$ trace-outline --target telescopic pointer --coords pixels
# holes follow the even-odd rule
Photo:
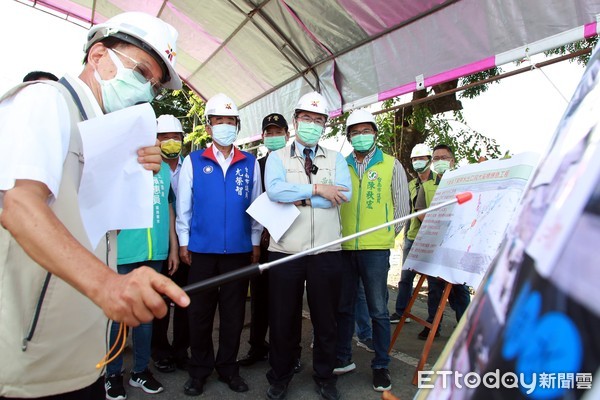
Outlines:
[[[186,286],[182,288],[187,294],[192,294],[210,289],[230,282],[238,279],[247,278],[257,275],[270,268],[305,256],[313,254],[319,251],[336,245],[346,241],[374,232],[380,229],[406,221],[410,219],[447,206],[451,205],[455,203],[462,204],[472,199],[472,192],[464,192],[456,195],[454,199],[450,200],[391,221],[324,244],[274,261],[261,264],[257,263]]]

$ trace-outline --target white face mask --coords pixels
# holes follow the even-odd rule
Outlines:
[[[237,126],[226,124],[221,124],[212,126],[212,137],[215,142],[220,145],[225,147],[233,144],[237,136]]]
[[[444,160],[440,160],[438,161],[434,161],[432,164],[432,168],[434,172],[441,175],[442,174],[446,172],[450,167],[450,161]]]
[[[109,56],[117,68],[117,72],[114,78],[107,80],[103,80],[96,70],[94,76],[101,86],[103,107],[106,113],[110,113],[119,110],[141,103],[149,102],[153,100],[155,96],[150,82],[143,83],[136,77],[136,73],[133,69],[126,68],[116,54],[110,49],[108,49]]]

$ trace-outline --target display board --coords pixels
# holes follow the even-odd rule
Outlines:
[[[439,277],[451,283],[465,283],[476,288],[496,255],[511,220],[514,216],[539,157],[536,153],[524,153],[508,159],[492,160],[477,164],[470,164],[444,174],[433,199],[431,205],[439,204],[452,198],[460,192],[471,191],[474,199],[462,205],[454,205],[427,213],[405,263],[402,269],[413,269],[421,273]]]

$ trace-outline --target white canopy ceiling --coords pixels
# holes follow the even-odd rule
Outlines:
[[[342,112],[500,65],[596,34],[598,30],[597,18],[600,13],[600,0],[252,0],[35,0],[20,0],[35,6],[49,7],[87,24],[99,23],[123,11],[142,11],[158,16],[178,29],[177,69],[182,79],[205,99],[221,91],[231,97],[241,109],[242,127],[240,142],[246,142],[258,138],[262,116],[275,111],[290,117],[300,94],[317,89],[329,100],[332,117]]]

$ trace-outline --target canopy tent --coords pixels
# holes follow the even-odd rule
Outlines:
[[[50,8],[88,25],[100,23],[122,11],[143,11],[157,16],[178,28],[177,70],[184,81],[206,99],[221,91],[231,97],[239,107],[243,123],[239,138],[240,143],[256,140],[260,134],[262,117],[274,111],[290,117],[299,96],[316,89],[329,100],[332,116],[357,108],[497,66],[597,34],[600,0],[324,0],[320,1],[292,0],[20,0],[25,3]]]

